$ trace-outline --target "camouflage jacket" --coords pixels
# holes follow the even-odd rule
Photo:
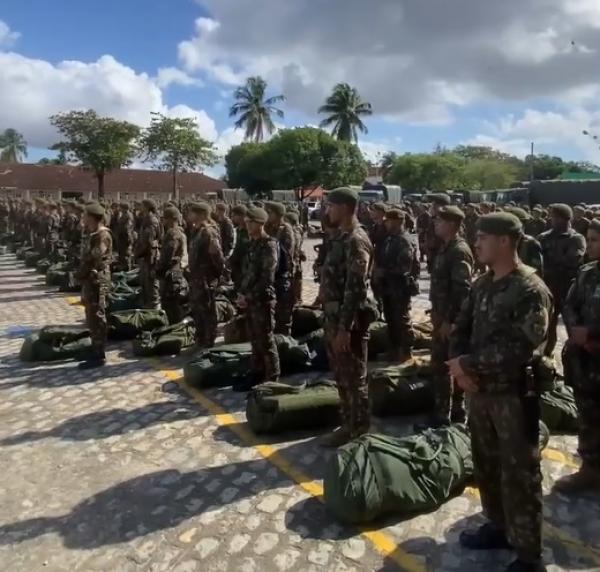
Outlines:
[[[228,217],[224,217],[223,220],[219,221],[218,224],[219,229],[222,248],[225,257],[229,257],[231,255],[235,240],[235,231],[234,226],[232,222]]]
[[[537,219],[532,218],[524,222],[524,232],[529,235],[535,237],[539,239],[539,235],[545,231],[547,227],[545,220],[541,218]]]
[[[388,235],[385,241],[383,252],[382,265],[374,271],[382,273],[379,277],[384,291],[388,294],[399,296],[406,296],[408,293],[408,288],[412,273],[415,248],[407,233],[394,233]]]
[[[257,304],[270,302],[275,300],[275,274],[277,265],[278,251],[277,241],[268,235],[255,240],[249,240],[246,250],[243,264],[244,272],[240,288],[240,294],[246,297],[248,302]]]
[[[188,261],[187,242],[187,237],[178,225],[166,231],[162,240],[160,258],[160,262],[157,271],[158,276],[164,276],[168,271],[181,270],[186,266]]]
[[[565,324],[568,330],[576,326],[584,326],[589,328],[592,340],[596,341],[600,341],[600,263],[595,261],[584,265],[580,268],[574,281],[568,293],[565,304],[564,315]]]
[[[302,226],[299,224],[292,226],[294,233],[294,263],[295,273],[302,272],[302,263],[304,258],[303,247],[304,235]]]
[[[331,237],[324,262],[321,271],[320,298],[322,302],[326,320],[329,324],[342,330],[349,331],[356,325],[359,317],[359,312],[367,306],[368,279],[371,269],[373,253],[373,247],[366,233],[356,222],[350,230],[339,230]]]
[[[450,358],[462,356],[461,365],[465,371],[475,378],[481,392],[514,393],[522,389],[521,384],[525,381],[526,367],[536,355],[542,355],[547,337],[553,302],[550,292],[533,268],[520,264],[513,272],[494,282],[493,272],[488,272],[476,280],[471,291],[460,312],[450,339]]]
[[[544,266],[543,259],[543,254],[541,245],[534,237],[525,234],[521,239],[518,249],[518,253],[519,257],[523,263],[535,269],[541,277],[543,275],[543,270]]]
[[[60,235],[60,218],[58,213],[52,213],[47,216],[46,221],[46,238],[49,242],[54,243],[58,242]]]
[[[242,277],[243,267],[250,240],[246,229],[243,225],[235,229],[236,236],[235,237],[235,245],[232,253],[229,259],[230,266],[232,274],[232,278],[235,285],[239,287]]]
[[[464,239],[457,237],[441,247],[434,260],[431,271],[430,298],[432,306],[432,320],[435,327],[444,322],[454,323],[463,302],[468,296],[471,289],[471,283],[473,271],[473,258],[470,248]]]
[[[211,223],[205,223],[199,225],[192,234],[189,246],[189,269],[190,280],[195,280],[208,283],[214,282],[220,279],[223,273],[225,265],[225,260],[221,246],[220,239],[220,234],[217,226]]]
[[[552,230],[542,233],[538,238],[542,247],[544,262],[544,279],[551,291],[557,295],[566,295],[569,287],[583,261],[586,250],[586,242],[584,237],[570,228],[565,232],[559,232]]]
[[[154,265],[158,260],[158,256],[161,239],[161,227],[158,218],[153,214],[151,214],[144,219],[136,245],[136,258],[141,258]]]
[[[587,238],[587,232],[590,224],[590,220],[585,217],[580,217],[582,218],[572,220],[572,226],[574,230],[583,236]]]
[[[133,214],[129,210],[121,213],[117,221],[116,228],[116,239],[121,249],[133,245],[135,236],[135,220]]]
[[[76,274],[77,279],[83,282],[98,283],[105,285],[110,282],[110,265],[112,258],[112,249],[113,243],[110,231],[102,225],[98,230],[87,235],[83,246],[79,270]]]
[[[294,232],[290,224],[286,222],[282,222],[279,226],[265,225],[265,232],[277,240],[279,253],[278,267],[276,273],[276,278],[289,277],[293,275],[295,269],[294,264],[294,257],[295,241]]]
[[[475,243],[477,231],[477,223],[480,217],[476,214],[465,216],[464,223],[465,237],[469,245],[473,246]]]
[[[380,223],[381,224],[373,224],[369,230],[368,235],[373,247],[373,266],[377,269],[384,264],[386,241],[388,234],[384,224]]]

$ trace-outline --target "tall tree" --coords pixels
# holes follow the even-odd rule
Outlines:
[[[172,175],[172,190],[174,198],[179,199],[178,173],[197,170],[205,166],[210,166],[216,164],[218,158],[212,143],[201,137],[198,131],[198,124],[194,118],[170,118],[158,113],[153,113],[150,126],[144,130],[140,139],[140,148],[146,159],[154,162],[158,168],[170,171]]]
[[[265,133],[271,134],[276,130],[272,118],[273,114],[282,119],[285,113],[274,104],[285,101],[285,95],[272,96],[265,99],[267,87],[266,81],[260,76],[247,78],[245,85],[237,88],[234,92],[235,103],[230,107],[230,117],[239,117],[234,125],[245,130],[245,140],[260,142],[264,139]]]
[[[101,117],[93,110],[86,111],[72,111],[51,116],[50,121],[62,135],[64,140],[56,144],[51,148],[64,152],[69,161],[79,162],[83,168],[93,171],[98,182],[98,199],[104,199],[104,181],[106,173],[130,164],[137,151],[135,142],[140,132],[139,127],[128,122],[118,120],[108,117]]]
[[[20,162],[27,157],[27,143],[22,134],[12,128],[7,128],[4,132],[0,134],[0,161],[4,162],[15,163]]]
[[[329,114],[319,125],[323,128],[332,127],[332,135],[340,140],[347,141],[357,141],[358,137],[357,130],[365,134],[369,131],[361,119],[361,116],[367,116],[372,115],[372,107],[370,103],[363,101],[357,90],[346,83],[340,83],[335,86],[332,93],[326,100],[325,104],[318,109],[319,113]]]

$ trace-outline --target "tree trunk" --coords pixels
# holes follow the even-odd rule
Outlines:
[[[176,167],[172,169],[172,191],[173,199],[178,203],[180,198],[179,195],[178,180],[177,173],[177,169]]]
[[[96,174],[98,182],[98,201],[100,201],[104,200],[104,182],[105,174],[102,170],[102,172],[97,172]]]

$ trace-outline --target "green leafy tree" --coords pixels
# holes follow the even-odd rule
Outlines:
[[[542,154],[533,156],[533,178],[537,180],[548,180],[555,179],[565,171],[569,170],[569,164],[566,163],[559,157]],[[530,154],[525,161],[530,169],[532,158]]]
[[[136,147],[135,142],[140,132],[139,127],[126,121],[121,121],[108,117],[101,117],[93,110],[86,111],[72,111],[51,116],[50,121],[63,137],[63,140],[50,148],[63,152],[70,162],[79,162],[83,168],[93,171],[98,183],[98,199],[104,199],[104,182],[106,173],[130,164],[136,153]]]
[[[28,156],[27,147],[27,143],[22,134],[12,128],[7,128],[4,132],[0,134],[0,162],[17,163],[21,161]]]
[[[238,117],[234,127],[245,130],[245,139],[260,142],[264,139],[265,133],[272,134],[275,130],[275,126],[271,116],[275,115],[280,118],[284,118],[284,112],[274,105],[285,100],[285,95],[272,96],[265,99],[267,87],[266,81],[260,76],[247,78],[245,85],[237,88],[234,92],[235,103],[230,108],[230,117]]]
[[[151,125],[143,131],[140,140],[139,146],[146,160],[153,162],[157,168],[170,171],[172,175],[172,193],[175,198],[179,200],[178,174],[182,172],[195,171],[203,167],[214,165],[218,159],[213,144],[200,136],[196,120],[192,118],[173,118],[167,117],[160,113],[152,113]]]
[[[38,165],[53,165],[58,166],[67,164],[67,160],[66,155],[64,151],[60,151],[56,157],[52,158],[44,157],[38,161]]]
[[[398,158],[398,154],[391,151],[384,154],[382,158],[380,166],[382,178],[384,182],[388,182],[388,178],[397,158]]]
[[[397,157],[388,177],[390,183],[400,185],[408,192],[444,191],[454,189],[460,186],[461,173],[464,163],[463,159],[451,153],[445,152],[429,154],[407,154]]]
[[[508,162],[503,160],[496,160],[491,159],[477,159],[467,162],[464,166],[460,175],[461,183],[458,187],[467,190],[488,190],[508,188],[515,180],[517,173],[516,168]]]
[[[358,131],[367,134],[368,130],[361,117],[373,115],[372,107],[370,103],[363,101],[357,90],[346,83],[340,83],[335,86],[332,93],[326,100],[325,104],[320,107],[318,111],[328,116],[320,122],[320,127],[325,128],[332,127],[332,135],[337,139],[349,142],[356,142],[358,138]]]

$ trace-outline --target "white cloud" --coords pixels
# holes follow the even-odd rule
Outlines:
[[[397,137],[392,140],[388,139],[367,141],[368,140],[359,140],[358,145],[366,160],[375,163],[380,163],[384,155],[390,151],[399,152],[399,143],[401,142],[401,138]]]
[[[204,83],[201,79],[192,77],[180,69],[173,67],[167,67],[163,68],[159,68],[157,76],[155,81],[158,86],[163,89],[173,84],[185,86],[195,86],[200,87],[204,85]]]
[[[12,31],[8,25],[4,21],[0,20],[0,47],[9,47],[13,45],[19,38],[21,34],[18,32]]]

